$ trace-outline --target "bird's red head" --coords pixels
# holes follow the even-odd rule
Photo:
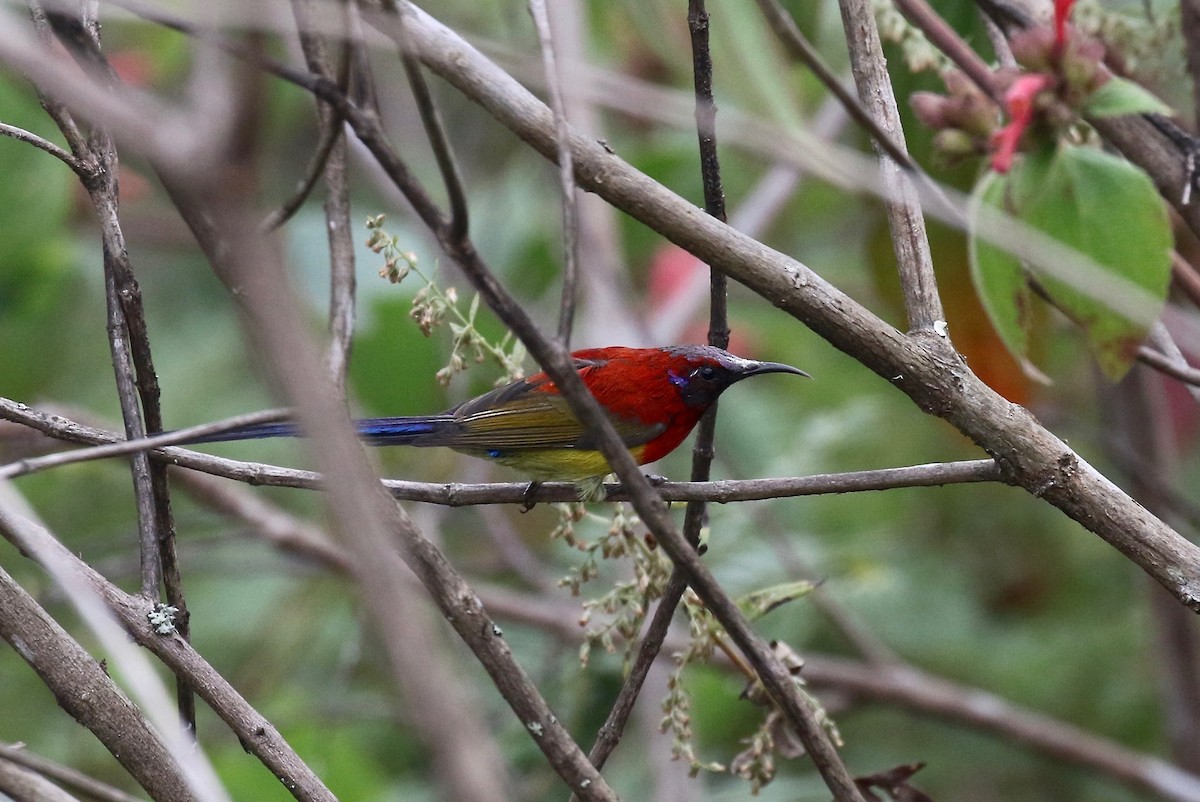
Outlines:
[[[685,405],[705,411],[730,385],[750,376],[766,373],[778,372],[809,376],[806,372],[785,364],[747,360],[712,346],[684,345],[662,349],[673,358],[667,370],[667,378],[678,391],[681,400]]]
[[[660,434],[645,444],[647,450],[639,457],[642,463],[658,459],[676,448],[725,389],[748,376],[775,372],[809,376],[803,371],[784,364],[743,359],[716,347],[695,344],[646,349],[615,347],[581,350],[573,354],[585,383],[610,416],[659,428]]]

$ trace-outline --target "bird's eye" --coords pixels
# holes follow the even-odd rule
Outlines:
[[[706,365],[698,369],[696,373],[701,379],[708,380],[712,380],[716,375],[716,370],[711,366]]]

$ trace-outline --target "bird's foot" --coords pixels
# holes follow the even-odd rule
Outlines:
[[[661,486],[669,481],[668,477],[656,474],[645,474],[646,479],[652,486]]]
[[[540,487],[542,482],[535,480],[528,484],[522,495],[523,504],[519,512],[525,513],[531,510],[535,507],[537,502],[534,497],[537,491]]]

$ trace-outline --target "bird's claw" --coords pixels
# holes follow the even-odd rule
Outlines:
[[[522,495],[522,506],[520,510],[521,513],[526,513],[534,508],[537,502],[534,497],[537,491],[541,486],[541,482],[537,481],[531,481],[527,486]]]
[[[650,484],[655,487],[663,485],[669,481],[668,477],[656,474],[646,474],[645,477]]]

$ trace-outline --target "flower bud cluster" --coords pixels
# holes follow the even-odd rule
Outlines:
[[[943,74],[947,95],[924,91],[914,93],[910,100],[913,111],[922,123],[936,132],[934,142],[935,150],[949,161],[956,161],[965,157],[982,155],[988,152],[991,137],[1000,125],[1000,113],[994,102],[970,79],[960,71],[952,70]]]
[[[1112,77],[1104,65],[1105,50],[1101,43],[1066,25],[1072,3],[1058,0],[1053,25],[1029,29],[1011,37],[1010,46],[1020,69],[1000,68],[994,72],[995,88],[1003,92],[1004,110],[1008,122],[1002,125],[1000,111],[993,99],[962,73],[953,71],[943,74],[948,93],[919,92],[912,94],[911,105],[919,120],[937,132],[933,144],[938,155],[951,162],[967,157],[992,154],[992,169],[1006,173],[1019,149],[1054,141],[1078,120],[1087,100]]]

